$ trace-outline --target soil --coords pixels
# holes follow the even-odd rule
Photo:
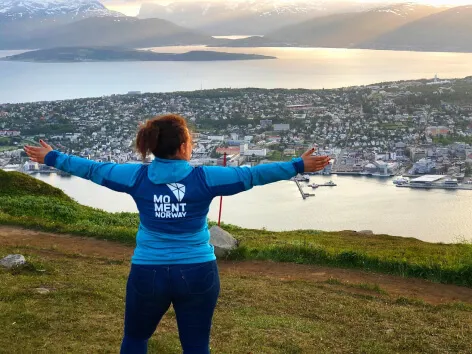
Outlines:
[[[333,285],[347,291],[357,293],[373,293],[368,291],[349,286],[359,284],[376,284],[390,296],[395,298],[402,297],[418,299],[434,305],[455,302],[462,302],[472,304],[472,289],[458,286],[433,283],[429,281],[355,270],[296,264],[256,261],[233,262],[229,261],[218,261],[221,274],[246,275],[268,277],[284,281],[305,281],[321,283],[333,278],[343,283],[341,285]],[[27,230],[11,227],[0,227],[0,246],[17,247],[30,247],[52,256],[67,254],[80,255],[118,260],[129,260],[134,248],[113,242]]]

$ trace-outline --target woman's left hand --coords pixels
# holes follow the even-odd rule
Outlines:
[[[43,164],[46,156],[49,152],[53,151],[53,148],[42,140],[39,141],[41,147],[25,146],[24,149],[31,161]]]

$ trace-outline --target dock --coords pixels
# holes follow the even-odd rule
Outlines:
[[[400,188],[421,189],[432,189],[453,190],[472,190],[472,185],[462,184],[460,184],[456,186],[445,186],[440,184],[422,185],[415,185],[406,184],[402,185],[398,185],[396,186]]]
[[[315,194],[309,194],[304,192],[302,186],[301,186],[299,181],[295,180],[295,182],[300,192],[302,197],[304,200],[308,198],[308,197],[315,196]]]

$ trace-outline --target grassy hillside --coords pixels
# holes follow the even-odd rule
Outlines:
[[[251,259],[325,265],[362,269],[400,275],[427,279],[438,282],[462,285],[472,287],[472,245],[464,244],[455,244],[447,245],[426,243],[415,239],[386,236],[366,236],[351,232],[332,232],[312,231],[274,232],[258,230],[247,230],[232,226],[224,227],[242,242],[240,248],[230,255],[229,259],[242,260]],[[80,205],[56,189],[31,177],[17,173],[7,173],[0,170],[0,224],[13,225],[53,232],[72,234],[116,241],[131,245],[135,243],[135,235],[139,222],[138,215],[131,213],[109,213]]]
[[[211,346],[214,353],[302,354],[331,353],[469,353],[472,331],[472,307],[464,303],[433,305],[403,297],[392,296],[376,285],[352,282],[346,288],[339,280],[313,281],[250,273],[236,265],[220,264],[222,289],[214,320]],[[0,353],[118,353],[122,333],[125,289],[129,269],[128,262],[108,256],[94,257],[87,254],[75,254],[49,244],[39,248],[28,246],[7,247],[0,244],[0,255],[19,252],[25,255],[30,263],[30,267],[13,271],[0,270]],[[151,341],[149,353],[176,354],[181,353],[173,310],[169,310]],[[49,294],[38,294],[36,288],[49,289]]]

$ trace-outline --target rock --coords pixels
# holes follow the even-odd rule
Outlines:
[[[44,288],[38,288],[34,289],[35,292],[39,294],[44,295],[50,293],[50,289]]]
[[[238,247],[238,241],[229,233],[217,226],[213,226],[210,230],[210,242],[214,247],[215,251],[215,255],[219,258],[224,257],[231,251]]]
[[[0,265],[9,269],[26,264],[26,260],[24,256],[22,255],[17,254],[15,255],[9,255],[4,258],[0,260]]]
[[[372,230],[363,230],[358,232],[359,234],[368,235],[374,235],[374,234]]]

